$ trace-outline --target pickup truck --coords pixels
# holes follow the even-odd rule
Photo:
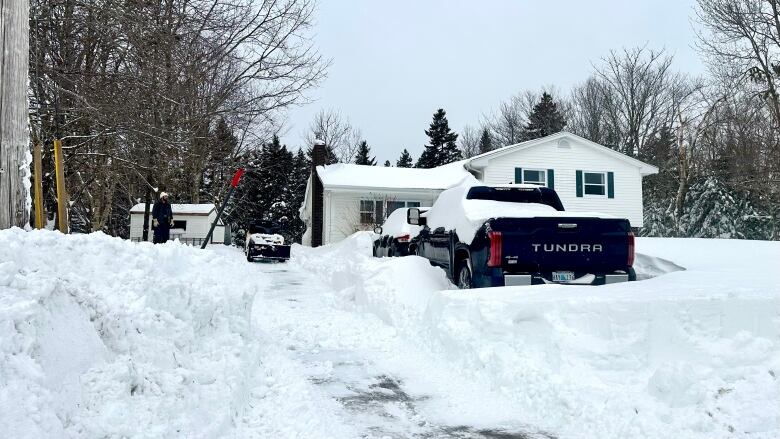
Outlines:
[[[407,223],[423,227],[409,245],[410,253],[427,258],[431,263],[444,269],[451,280],[461,288],[472,288],[553,283],[596,285],[636,280],[636,273],[632,267],[634,259],[634,237],[627,219],[612,218],[597,214],[565,212],[556,191],[545,187],[530,185],[476,186],[465,185],[445,190],[426,213],[410,207],[407,213]]]

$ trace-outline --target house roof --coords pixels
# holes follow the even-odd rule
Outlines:
[[[211,203],[207,203],[203,204],[171,204],[172,211],[176,215],[208,215],[215,209],[215,205]],[[133,206],[130,210],[130,214],[143,214],[145,209],[145,203],[140,203]]]
[[[485,168],[490,160],[511,153],[523,150],[555,140],[560,140],[568,138],[576,141],[584,145],[595,149],[605,154],[639,168],[641,175],[644,176],[658,173],[658,168],[634,158],[604,146],[568,132],[563,131],[548,136],[502,147],[492,151],[472,157],[468,160],[467,167],[472,168]]]
[[[467,178],[473,178],[464,166],[465,160],[429,169],[373,166],[350,164],[336,164],[317,167],[317,173],[325,188],[353,188],[357,187],[385,189],[400,189],[409,190],[417,189],[428,190],[433,189],[440,190],[449,188],[458,184]]]

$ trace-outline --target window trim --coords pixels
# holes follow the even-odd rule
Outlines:
[[[608,171],[602,171],[582,170],[582,182],[582,193],[583,197],[588,198],[608,198]],[[601,174],[603,178],[603,184],[586,183],[586,174]],[[603,194],[588,194],[586,190],[586,186],[601,186],[605,189]]]
[[[522,184],[533,184],[538,185],[542,187],[548,187],[549,182],[548,181],[548,175],[549,169],[524,168],[521,168],[521,178]],[[525,171],[531,171],[540,172],[543,177],[544,184],[540,185],[536,182],[526,182],[525,175]]]

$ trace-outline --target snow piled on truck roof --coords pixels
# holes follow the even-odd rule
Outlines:
[[[438,190],[450,188],[466,180],[476,180],[464,167],[464,160],[429,169],[371,166],[342,163],[317,167],[317,173],[325,187],[364,187],[398,189],[433,189]]]
[[[465,182],[460,185],[442,192],[430,210],[422,215],[427,218],[427,224],[431,230],[442,226],[447,230],[454,230],[462,242],[471,243],[476,233],[487,220],[497,218],[527,218],[542,217],[565,218],[615,218],[610,215],[591,212],[575,212],[559,211],[548,205],[536,203],[523,203],[503,202],[488,200],[471,200],[466,198],[469,188],[476,186],[485,186],[481,183]],[[494,185],[490,187],[538,187],[530,185]]]

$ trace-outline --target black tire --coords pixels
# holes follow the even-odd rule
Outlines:
[[[459,289],[469,289],[473,288],[473,282],[471,270],[466,260],[462,260],[459,266],[457,277],[457,285]]]
[[[393,244],[391,244],[388,248],[387,256],[390,257],[395,257],[396,252],[395,251],[395,245]]]

